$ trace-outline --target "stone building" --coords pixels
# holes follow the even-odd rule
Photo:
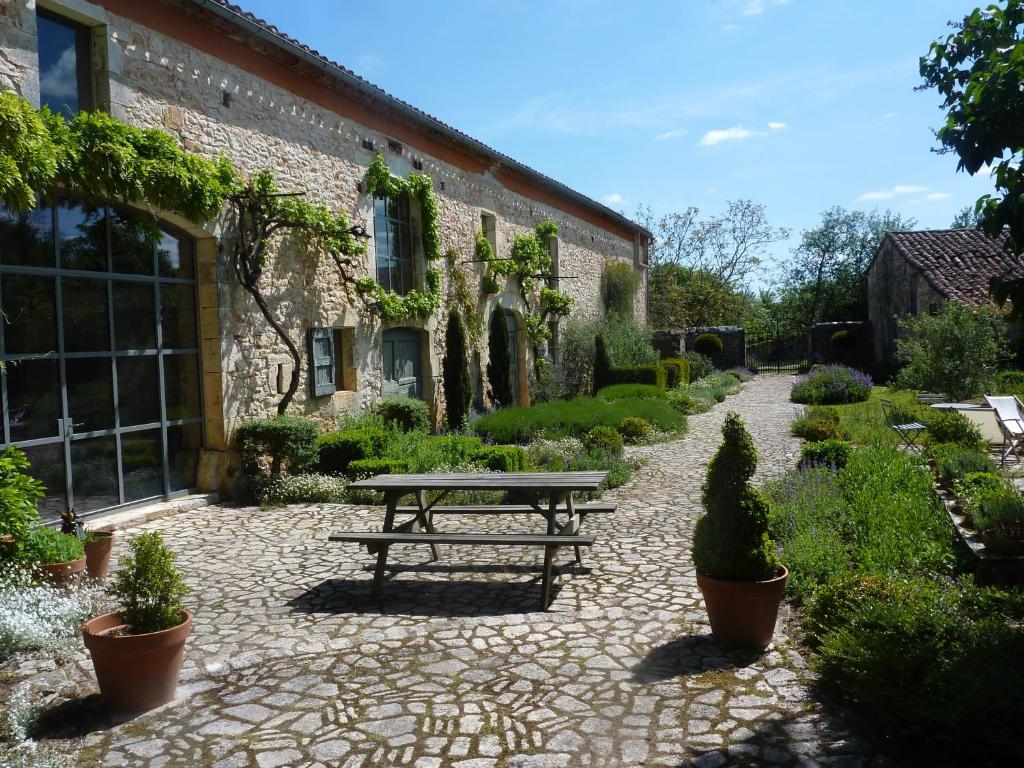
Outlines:
[[[635,311],[643,321],[649,232],[623,216],[401,101],[253,16],[221,0],[4,0],[0,5],[0,88],[57,111],[102,110],[133,126],[158,128],[176,137],[185,149],[212,158],[224,153],[244,174],[271,167],[283,189],[300,192],[364,226],[371,235],[361,272],[399,293],[424,285],[422,222],[415,200],[374,198],[364,192],[367,169],[378,152],[396,177],[418,171],[433,181],[443,254],[440,296],[448,298],[454,269],[463,272],[485,325],[499,305],[508,315],[520,401],[527,401],[530,362],[520,292],[510,279],[496,296],[477,291],[484,271],[474,258],[475,237],[482,232],[498,257],[507,257],[513,238],[550,219],[559,231],[548,243],[554,266],[547,279],[577,300],[573,313],[600,314],[600,275],[607,258],[628,261],[641,277]],[[291,359],[246,292],[238,284],[224,255],[222,222],[192,222],[171,211],[153,211],[163,232],[154,253],[122,238],[138,210],[70,198],[22,217],[0,209],[0,298],[5,318],[3,442],[24,448],[48,487],[50,509],[72,505],[81,513],[218,486],[230,475],[230,435],[241,419],[272,414],[291,372]],[[382,322],[344,289],[330,258],[317,262],[291,238],[276,242],[263,285],[274,312],[305,351],[298,394],[290,410],[333,423],[338,417],[398,391],[424,398],[438,414],[446,300],[434,314],[395,325]],[[486,326],[473,358],[479,400],[487,390]],[[547,353],[557,354],[557,323]],[[320,378],[309,375],[314,349]]]
[[[1019,258],[1005,251],[1002,238],[994,239],[975,229],[954,229],[950,230],[904,231],[886,232],[868,269],[868,311],[873,340],[873,353],[876,360],[891,362],[895,357],[900,317],[939,311],[946,301],[975,304],[991,301],[988,285],[993,277],[1024,277],[1024,266]]]

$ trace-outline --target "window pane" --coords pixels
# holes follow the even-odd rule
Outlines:
[[[195,286],[190,284],[162,284],[160,288],[161,294],[161,322],[164,348],[194,348],[198,346],[196,327],[195,296]]]
[[[113,282],[114,319],[116,346],[117,350],[140,349],[157,349],[155,322],[154,291],[152,283],[139,283]]]
[[[113,506],[119,503],[117,479],[116,444],[114,436],[106,436],[71,442],[71,459],[73,467],[73,481],[74,505],[76,512],[82,513]]]
[[[160,275],[169,277],[194,278],[194,257],[191,240],[184,238],[179,238],[167,232],[161,232],[161,238],[157,245],[157,252]]]
[[[45,486],[45,495],[37,504],[39,512],[44,521],[56,520],[67,508],[66,486],[63,443],[22,448],[30,463],[29,474]]]
[[[6,362],[8,409],[11,441],[17,441],[60,436],[60,429],[58,421],[61,416],[59,377],[59,365],[57,360],[20,360]]]
[[[156,355],[140,357],[117,357],[119,417],[121,426],[130,426],[158,422],[160,418],[158,369]]]
[[[52,111],[70,116],[79,110],[80,106],[78,79],[78,63],[76,30],[51,18],[39,14],[37,21],[40,89],[41,106],[49,106]]]
[[[111,359],[106,357],[98,358],[74,358],[65,360],[67,382],[69,415],[74,425],[74,432],[81,433],[114,427]]]
[[[390,266],[391,262],[387,220],[383,216],[375,214],[374,223],[374,242],[377,270],[377,283],[386,289],[390,288]]]
[[[176,354],[163,356],[164,366],[166,409],[168,421],[200,416],[199,359],[197,354]]]
[[[52,208],[37,208],[27,213],[18,214],[0,205],[0,263],[10,265],[18,265],[48,267],[55,267],[55,256],[53,243]]]
[[[111,248],[113,271],[134,274],[153,274],[155,249],[162,236],[162,232],[152,219],[126,211],[111,208],[110,212],[111,222]]]
[[[103,207],[68,201],[60,201],[57,210],[59,246],[61,261],[63,268],[97,271],[107,271],[106,240],[106,221]]]
[[[195,486],[196,470],[201,442],[201,428],[199,424],[186,425],[167,427],[168,454],[170,469],[170,486],[172,491],[189,489]]]
[[[159,429],[121,435],[122,465],[125,503],[163,494],[163,478],[161,434]]]
[[[54,278],[6,274],[1,277],[4,331],[4,349],[7,354],[25,354],[53,352],[57,351]]]
[[[107,312],[107,281],[78,278],[62,278],[62,293],[64,337],[65,352],[106,351],[110,350],[109,327]]]

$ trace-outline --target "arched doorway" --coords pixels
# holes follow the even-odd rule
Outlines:
[[[25,452],[32,464],[30,472],[46,485],[46,497],[40,505],[43,516],[51,519],[68,507],[87,515],[116,506],[167,497],[195,486],[198,455],[203,438],[194,243],[189,237],[147,215],[119,207],[65,199],[22,215],[0,207],[0,340],[3,446],[15,445]]]

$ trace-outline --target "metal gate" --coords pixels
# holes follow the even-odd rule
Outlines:
[[[795,373],[807,364],[807,338],[803,335],[787,335],[775,334],[759,335],[747,334],[745,355],[746,365],[751,370],[762,373]]]

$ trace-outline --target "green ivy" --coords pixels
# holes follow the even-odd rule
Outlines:
[[[404,194],[418,201],[421,215],[422,235],[425,257],[429,260],[438,260],[441,256],[440,237],[438,221],[439,216],[437,203],[430,178],[415,171],[405,178],[397,177],[392,175],[381,154],[377,152],[366,174],[366,193],[372,196],[398,197]]]
[[[441,301],[441,294],[440,290],[441,274],[437,268],[432,267],[427,269],[425,276],[426,291],[411,290],[403,296],[382,287],[371,277],[364,277],[357,280],[355,291],[371,308],[373,312],[388,322],[399,322],[415,318],[428,318],[439,308]]]

